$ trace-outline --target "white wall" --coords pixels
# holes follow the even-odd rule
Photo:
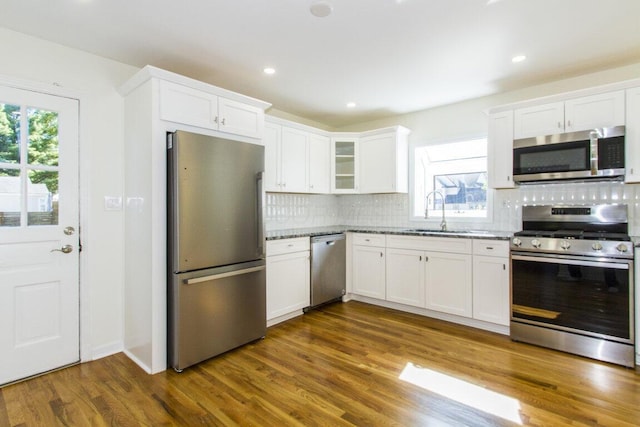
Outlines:
[[[87,301],[89,317],[82,320],[82,326],[88,329],[86,342],[82,342],[85,356],[89,359],[120,351],[122,347],[123,243],[123,211],[104,211],[104,196],[121,196],[123,192],[123,98],[115,91],[118,86],[136,72],[136,68],[1,28],[0,29],[0,74],[7,78],[56,85],[80,95],[81,212],[83,228],[81,232],[83,247],[82,285],[83,301]]]

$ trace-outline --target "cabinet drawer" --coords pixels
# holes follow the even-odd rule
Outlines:
[[[354,233],[352,241],[353,245],[367,246],[384,247],[386,242],[386,236],[384,235],[373,234],[363,233]]]
[[[387,239],[387,247],[394,248],[409,249],[465,254],[472,254],[472,239],[452,237],[431,237],[390,235]]]
[[[267,241],[266,250],[268,256],[297,252],[302,251],[306,251],[310,250],[310,239],[307,237],[301,237],[299,238],[285,239],[277,240],[273,240]]]
[[[473,255],[480,255],[502,257],[509,257],[509,240],[479,240],[473,239]]]

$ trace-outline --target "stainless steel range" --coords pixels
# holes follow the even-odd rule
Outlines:
[[[523,206],[523,230],[515,234],[511,242],[511,314],[510,333],[513,340],[535,344],[630,367],[634,367],[634,306],[633,247],[628,234],[627,205],[561,206]]]

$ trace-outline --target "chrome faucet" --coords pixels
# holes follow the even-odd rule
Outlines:
[[[442,192],[437,190],[436,190],[429,192],[426,197],[425,210],[425,219],[428,219],[428,212],[429,198],[433,193],[434,195],[434,205],[435,203],[435,195],[440,195],[440,196],[442,200],[442,219],[440,225],[441,231],[445,231],[447,230],[447,226],[445,218],[445,198]]]

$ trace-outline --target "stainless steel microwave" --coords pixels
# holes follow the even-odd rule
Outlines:
[[[623,179],[625,172],[625,126],[619,126],[608,128],[600,128],[576,132],[520,139],[514,140],[513,151],[513,175],[514,181],[522,184],[547,181],[568,180]]]

